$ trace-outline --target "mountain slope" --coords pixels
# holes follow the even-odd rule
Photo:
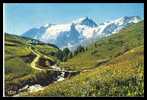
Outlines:
[[[94,43],[85,48],[88,48],[83,52],[81,52],[75,56],[74,56],[70,59],[67,60],[67,62],[60,63],[60,67],[61,66],[64,68],[72,70],[82,70],[96,67],[98,65],[102,62],[99,61],[109,61],[109,60],[114,58],[133,48],[144,44],[144,23],[142,20],[142,22],[132,25],[127,28],[116,34],[114,34],[110,36],[99,40]]]
[[[22,92],[18,95],[33,96],[143,96],[144,94],[144,36],[144,21],[130,26],[118,33],[104,38],[102,39],[98,39],[95,43],[89,44],[87,48],[83,51],[78,53],[69,59],[65,62],[60,62],[59,65],[64,69],[76,70],[81,72],[80,75],[66,79],[63,81],[54,83],[44,87],[37,92]],[[17,59],[12,61],[9,59],[17,57],[21,60],[23,55],[27,56],[31,52],[36,52],[32,54],[42,56],[44,60],[50,59],[49,62],[53,62],[57,60],[56,57],[52,57],[48,52],[57,52],[58,48],[56,46],[50,45],[39,43],[39,41],[33,40],[29,41],[23,38],[10,36],[9,38],[6,38],[6,52],[6,61],[5,65],[6,69],[6,89],[9,95],[10,90],[17,90],[17,87],[23,87],[25,83],[30,84],[30,80],[34,84],[38,83],[39,84],[43,83],[48,80],[50,76],[55,77],[57,73],[45,71],[40,71],[36,70],[30,71],[31,75],[27,73],[23,74],[23,70],[25,72],[30,72],[23,69],[24,67],[31,67],[30,64],[33,60],[32,58],[30,62],[26,61],[26,57],[21,63],[25,62],[28,66],[17,65],[17,62],[21,62]],[[19,67],[21,66],[22,72],[20,75],[20,70],[15,69],[16,66]],[[38,66],[34,65],[38,68],[42,68],[46,69],[43,63],[43,65]],[[13,62],[15,64],[8,64],[7,61]],[[19,49],[16,47],[19,47],[23,50],[17,51]],[[8,49],[9,46],[13,49]],[[13,77],[11,79],[11,73]],[[39,60],[37,57],[38,62],[39,64]],[[18,76],[13,76],[13,74],[16,75]],[[27,42],[23,42],[23,40],[26,41]],[[47,58],[44,56],[48,56]]]
[[[33,51],[35,51],[39,52],[41,57],[43,58],[43,62],[41,63],[47,62],[51,64],[56,62],[58,60],[57,57],[54,56],[54,57],[49,54],[49,53],[53,52],[57,53],[59,49],[55,46],[50,44],[45,44],[33,39],[27,38],[22,37],[8,34],[5,34],[5,67],[4,65],[5,71],[5,89],[6,95],[12,95],[15,89],[17,92],[18,88],[22,87],[26,84],[34,84],[39,81],[37,80],[43,79],[41,80],[48,78],[55,73],[51,71],[43,71],[43,72],[33,69],[31,65],[34,60],[37,56]],[[43,69],[46,69],[49,68],[49,64],[47,68],[45,66],[45,64],[39,64],[40,60],[39,58],[39,60],[34,63],[39,67]],[[48,56],[46,57],[42,56],[44,55]],[[32,80],[32,82],[28,82],[31,80]]]
[[[68,65],[64,68],[77,70],[81,70],[81,73],[75,77],[69,78],[61,82],[48,85],[41,90],[37,92],[30,93],[26,92],[21,93],[20,95],[23,96],[144,96],[144,23],[143,21],[141,22],[133,25],[121,31],[121,32],[97,41],[96,40],[96,44],[92,44],[88,46],[88,50],[84,52],[80,53],[67,61],[63,63],[63,66],[67,64]],[[99,61],[99,63],[105,59],[106,59],[108,58],[107,62],[103,64],[98,64],[98,62],[91,63],[93,61]],[[87,67],[86,65],[90,63],[91,64],[92,65]],[[83,70],[84,67],[87,70]],[[94,65],[94,67],[91,66]]]
[[[108,63],[105,65],[100,66],[97,68],[89,70],[87,72],[79,73],[81,74],[74,77],[59,83],[51,84],[44,88],[44,89],[34,93],[23,93],[20,95],[25,96],[144,96],[144,45],[137,47],[130,50],[120,56],[113,59]]]
[[[81,43],[90,39],[100,38],[106,36],[113,34],[111,33],[116,33],[120,31],[122,29],[126,27],[130,24],[137,23],[141,20],[139,17],[135,16],[127,17],[125,16],[112,21],[102,23],[98,25],[91,19],[87,17],[84,17],[71,22],[72,23],[63,24],[51,25],[53,24],[43,26],[39,28],[35,28],[31,29],[21,35],[23,36],[32,38],[37,39],[44,42],[48,43],[52,43],[56,45],[61,48],[68,47],[72,49],[73,48],[77,45],[81,44]]]

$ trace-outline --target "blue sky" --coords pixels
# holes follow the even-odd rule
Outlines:
[[[48,23],[55,24],[62,23],[66,23],[78,18],[86,16],[93,19],[96,23],[100,23],[108,20],[112,20],[119,17],[126,16],[140,16],[143,20],[144,18],[144,4],[142,3],[78,3],[61,3],[63,4],[55,3],[51,3],[47,4],[41,3],[23,3],[19,4],[15,3],[10,3],[12,4],[5,4],[4,8],[5,26],[5,32],[12,33],[10,34],[15,34],[19,35],[33,27],[39,27]]]

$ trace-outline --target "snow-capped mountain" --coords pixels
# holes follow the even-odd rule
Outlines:
[[[73,21],[69,23],[63,24],[47,24],[39,28],[33,28],[22,34],[22,36],[29,37],[35,39],[37,39],[44,42],[49,43],[47,42],[52,43],[56,45],[61,48],[66,47],[72,48],[73,47],[82,43],[84,42],[82,41],[87,41],[93,39],[104,37],[118,32],[122,29],[126,27],[131,24],[136,23],[137,23],[142,20],[137,16],[133,16],[129,17],[125,16],[126,17],[122,17],[115,20],[105,22],[98,25],[91,19],[87,17],[83,17],[79,19]]]
[[[97,25],[93,20],[88,18],[89,17],[84,17],[80,18],[76,20],[75,19],[72,23],[76,24],[77,25],[85,25],[91,27],[96,27]]]

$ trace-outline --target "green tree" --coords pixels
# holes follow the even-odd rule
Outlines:
[[[71,53],[69,49],[68,48],[64,48],[62,52],[63,54],[63,59],[61,60],[66,61],[69,56],[70,52]]]
[[[84,52],[85,50],[85,48],[84,47],[80,45],[74,52],[74,55],[76,55],[81,52]]]
[[[73,53],[71,51],[68,58],[72,58],[73,57]]]
[[[63,54],[61,50],[57,50],[59,51],[56,53],[57,58],[61,61],[63,60]]]

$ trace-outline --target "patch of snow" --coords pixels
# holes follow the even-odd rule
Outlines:
[[[25,33],[25,36],[29,36],[32,38],[38,39],[43,42],[47,43],[51,43],[56,45],[60,48],[68,47],[73,48],[78,45],[82,42],[86,40],[99,38],[103,37],[108,36],[114,33],[117,33],[122,29],[126,27],[130,24],[133,23],[137,23],[142,20],[140,18],[136,16],[132,16],[130,17],[124,16],[111,21],[107,21],[98,25],[92,20],[87,17],[83,17],[73,21],[71,23],[61,24],[55,24],[57,25],[51,24],[53,25],[48,24],[44,25],[44,28],[39,28],[41,29],[34,28],[30,30]]]

